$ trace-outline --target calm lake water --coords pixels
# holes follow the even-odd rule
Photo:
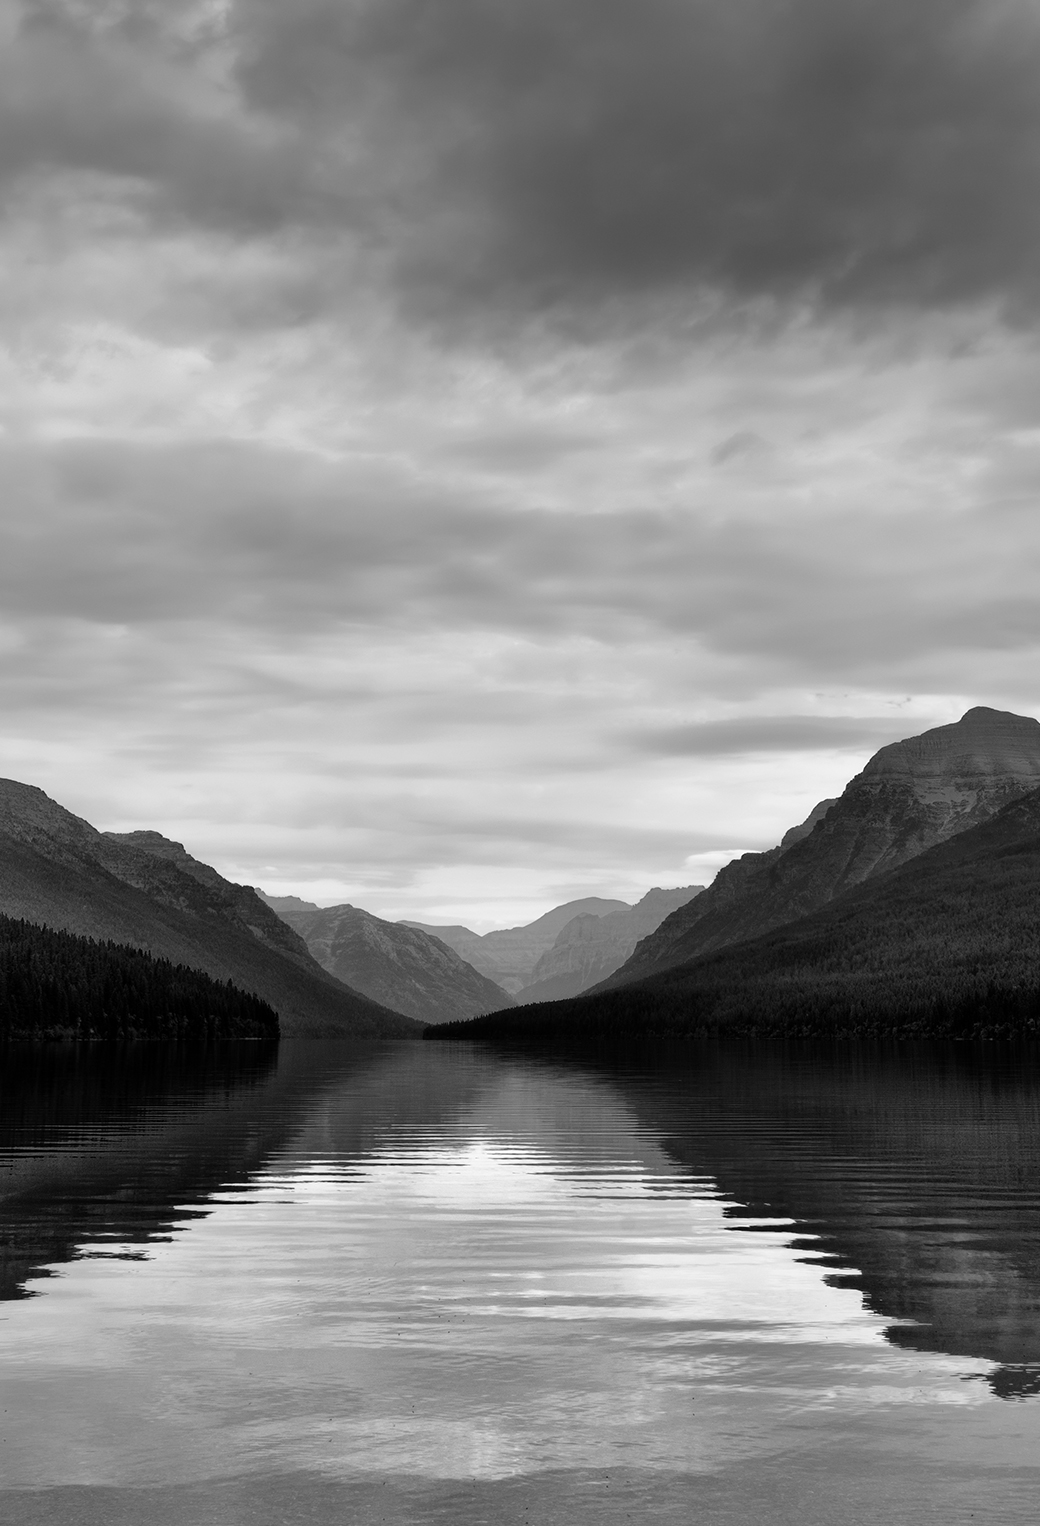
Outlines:
[[[549,1061],[450,1044],[286,1045],[170,1055],[159,1049],[6,1055],[0,1085],[0,1520],[23,1526],[369,1523],[826,1523],[1035,1522],[1040,1481],[1040,1057],[964,1048],[702,1049]]]

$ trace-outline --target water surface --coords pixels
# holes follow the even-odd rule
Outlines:
[[[952,1047],[755,1049],[707,1046],[635,1055],[539,1061],[465,1045],[289,1045],[182,1052],[151,1048],[8,1054],[0,1082],[0,1519],[19,1523],[454,1522],[885,1522],[1034,1521],[1040,1465],[1040,1068],[1035,1055]]]

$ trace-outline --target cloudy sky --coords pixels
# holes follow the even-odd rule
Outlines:
[[[38,785],[103,828],[158,827],[236,879],[398,916],[502,926],[581,893],[635,897],[652,884],[702,883],[735,852],[769,845],[885,742],[953,718],[974,702],[1040,713],[1040,88],[1038,0],[61,0],[0,0],[1,520],[0,537],[0,772]]]

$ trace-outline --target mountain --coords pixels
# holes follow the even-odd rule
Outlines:
[[[1036,938],[1040,896],[1040,788],[1004,807],[987,821],[929,849],[898,868],[870,878],[818,912],[751,941],[710,953],[641,981],[573,999],[482,1019],[462,1029],[465,1037],[489,1036],[549,1040],[691,1037],[726,1031],[748,1036],[993,1038],[1040,1034],[1040,939]]]
[[[532,973],[532,980],[518,992],[518,1000],[525,1004],[555,1000],[576,995],[603,980],[624,963],[640,939],[654,931],[669,914],[690,901],[704,890],[703,885],[670,889],[652,888],[636,905],[597,916],[585,914],[573,918],[561,929],[551,949],[541,956]]]
[[[416,1036],[418,1029],[411,1019],[382,1007],[344,986],[316,963],[303,942],[249,887],[233,884],[156,832],[102,833],[49,798],[42,790],[11,780],[0,780],[0,914],[88,937],[125,944],[210,975],[260,997],[278,1012],[282,1035],[337,1037]]]
[[[903,864],[932,846],[985,821],[1011,801],[1040,785],[1040,724],[1036,720],[977,706],[957,721],[880,749],[834,802],[824,802],[780,846],[762,854],[748,854],[722,869],[704,894],[669,917],[605,983],[612,988],[686,962],[703,953],[750,939],[815,911],[863,881]]]
[[[409,921],[402,924],[431,934],[450,946],[475,968],[513,996],[529,983],[539,958],[549,950],[566,924],[579,915],[604,916],[614,911],[631,909],[624,901],[589,897],[565,903],[551,910],[529,924],[479,935],[462,926],[440,926]]]
[[[369,997],[425,1023],[440,1023],[512,1005],[511,998],[499,985],[473,967],[443,940],[412,926],[387,921],[347,904],[324,909],[295,897],[274,897],[261,894],[264,901],[303,938],[310,953],[325,970]]]

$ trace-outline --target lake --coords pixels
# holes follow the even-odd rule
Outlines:
[[[8,1052],[0,1080],[0,1520],[23,1526],[237,1526],[336,1523],[773,1523],[1034,1522],[1040,1481],[1040,1054],[964,1046],[698,1047],[540,1059],[460,1044],[284,1044],[181,1051],[152,1047]]]

